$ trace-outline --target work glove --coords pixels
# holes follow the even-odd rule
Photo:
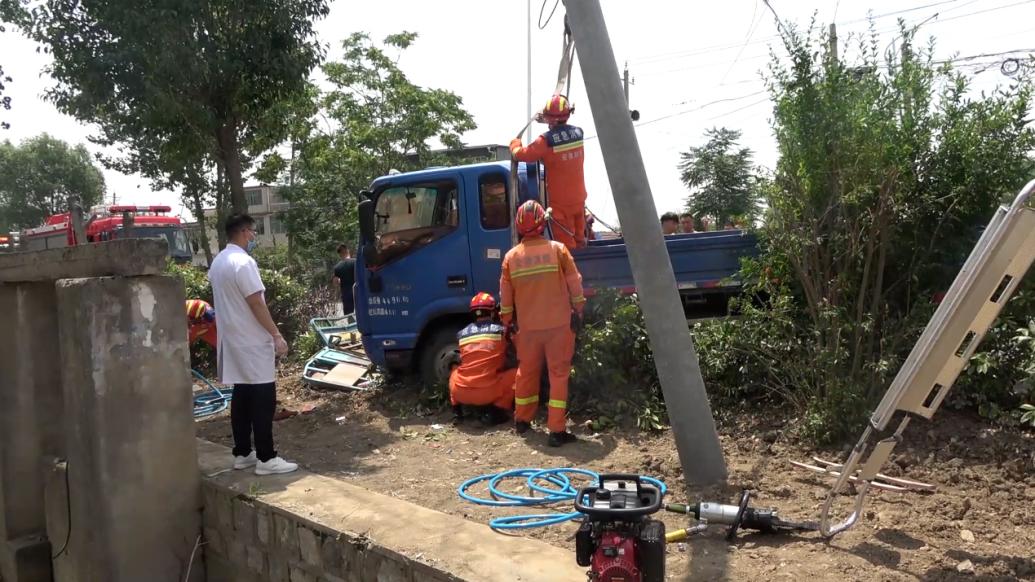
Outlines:
[[[581,330],[584,324],[584,318],[582,313],[578,311],[573,310],[571,314],[570,325],[572,331],[576,333]]]
[[[519,362],[517,354],[516,347],[513,343],[508,341],[505,349],[503,366],[499,371],[504,371],[519,367]]]

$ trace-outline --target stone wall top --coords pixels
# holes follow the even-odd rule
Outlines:
[[[168,253],[168,244],[165,240],[151,239],[125,239],[40,251],[30,251],[0,254],[0,283],[35,282],[50,281],[59,279],[113,276],[138,276],[159,274],[164,270]]]

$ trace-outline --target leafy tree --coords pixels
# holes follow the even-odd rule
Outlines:
[[[23,25],[28,17],[28,13],[24,9],[19,0],[0,0],[0,33],[6,32],[6,23],[12,23],[18,25]],[[11,97],[4,95],[5,88],[5,84],[12,82],[12,78],[4,73],[2,63],[0,63],[0,108],[7,110],[11,109]],[[0,120],[0,128],[5,129],[9,129],[9,123]]]
[[[788,28],[783,39],[789,56],[774,57],[768,81],[774,104],[773,126],[780,154],[771,186],[765,189],[766,219],[761,230],[764,254],[743,273],[769,295],[768,310],[745,306],[741,320],[717,323],[709,341],[725,353],[723,368],[710,370],[711,376],[740,382],[733,391],[760,390],[791,403],[806,414],[808,430],[819,439],[833,439],[856,429],[890,382],[935,308],[934,297],[947,289],[1001,199],[1016,192],[1030,176],[1035,133],[1027,121],[1032,92],[1031,80],[1023,76],[990,93],[970,95],[968,77],[932,61],[933,44],[915,49],[915,31],[904,27],[894,50],[883,56],[877,38],[865,39],[841,61],[830,49],[826,38]]]
[[[47,216],[68,210],[70,200],[75,196],[85,208],[102,201],[105,190],[104,177],[94,164],[89,153],[83,145],[73,146],[45,134],[26,140],[16,146],[7,141],[0,144],[0,232],[39,226]]]
[[[313,20],[328,14],[328,0],[189,0],[173,6],[154,0],[112,0],[108,1],[48,0],[37,12],[33,36],[48,46],[55,60],[49,74],[58,82],[47,94],[60,110],[83,121],[97,124],[101,130],[96,142],[106,145],[120,144],[143,155],[125,162],[149,175],[178,173],[187,159],[198,165],[208,156],[218,164],[227,179],[233,210],[244,212],[247,207],[243,189],[243,171],[250,159],[249,147],[258,132],[271,132],[269,110],[305,87],[309,73],[321,58],[321,50],[314,38]]]
[[[755,181],[751,149],[737,146],[742,132],[725,128],[714,128],[706,131],[707,142],[704,146],[693,147],[687,152],[681,154],[681,161],[678,167],[683,182],[691,192],[687,200],[687,210],[697,217],[706,216],[714,217],[720,228],[728,221],[736,217],[742,219],[753,217],[758,212],[758,198],[754,186]]]
[[[402,33],[386,37],[383,48],[375,45],[366,34],[355,33],[343,41],[344,55],[342,61],[325,63],[322,68],[332,89],[320,96],[315,91],[293,102],[283,116],[289,130],[291,156],[285,158],[280,152],[269,155],[257,175],[262,181],[286,184],[281,191],[292,204],[287,219],[292,248],[301,260],[324,262],[340,241],[354,242],[357,238],[356,207],[359,192],[375,178],[393,169],[404,171],[428,166],[436,162],[432,149],[434,140],[450,148],[460,148],[460,134],[476,127],[472,117],[463,108],[461,98],[446,90],[422,88],[412,83],[397,65],[401,55],[389,55],[388,50],[404,51],[417,39],[415,33]]]

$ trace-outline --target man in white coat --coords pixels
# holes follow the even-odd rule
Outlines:
[[[231,420],[234,443],[234,469],[247,469],[253,467],[256,475],[287,473],[297,470],[297,465],[284,460],[275,452],[272,427],[276,401],[275,357],[286,355],[288,347],[271,316],[264,298],[264,288],[256,262],[249,254],[255,245],[255,221],[247,214],[234,214],[227,219],[224,229],[229,243],[212,262],[208,274],[212,286],[215,309],[219,316],[217,355],[218,372],[221,382],[234,387],[231,403]],[[254,434],[255,450],[251,449]]]

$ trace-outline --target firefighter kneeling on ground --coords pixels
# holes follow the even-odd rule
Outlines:
[[[584,304],[582,278],[566,245],[541,237],[546,225],[545,209],[533,199],[521,205],[516,214],[516,229],[522,240],[506,254],[503,262],[500,287],[501,297],[501,316],[505,325],[510,325],[516,309],[517,319],[515,341],[519,363],[516,385],[515,431],[521,434],[528,430],[538,408],[540,378],[543,366],[547,366],[550,386],[548,412],[549,445],[556,447],[576,440],[575,436],[566,430],[566,415],[569,377],[575,344],[575,330],[581,323]]]
[[[454,412],[454,423],[463,422],[463,405],[486,408],[479,420],[484,426],[493,426],[509,420],[514,402],[514,388],[517,371],[515,364],[507,355],[508,341],[505,328],[493,320],[496,302],[492,295],[483,292],[475,295],[470,302],[470,310],[476,320],[464,328],[457,335],[459,342],[459,360],[450,375],[450,396]]]
[[[214,308],[208,303],[199,299],[187,300],[185,304],[189,328],[189,340],[188,345],[193,344],[196,340],[200,339],[204,341],[214,348],[216,348],[217,342],[217,332]]]

